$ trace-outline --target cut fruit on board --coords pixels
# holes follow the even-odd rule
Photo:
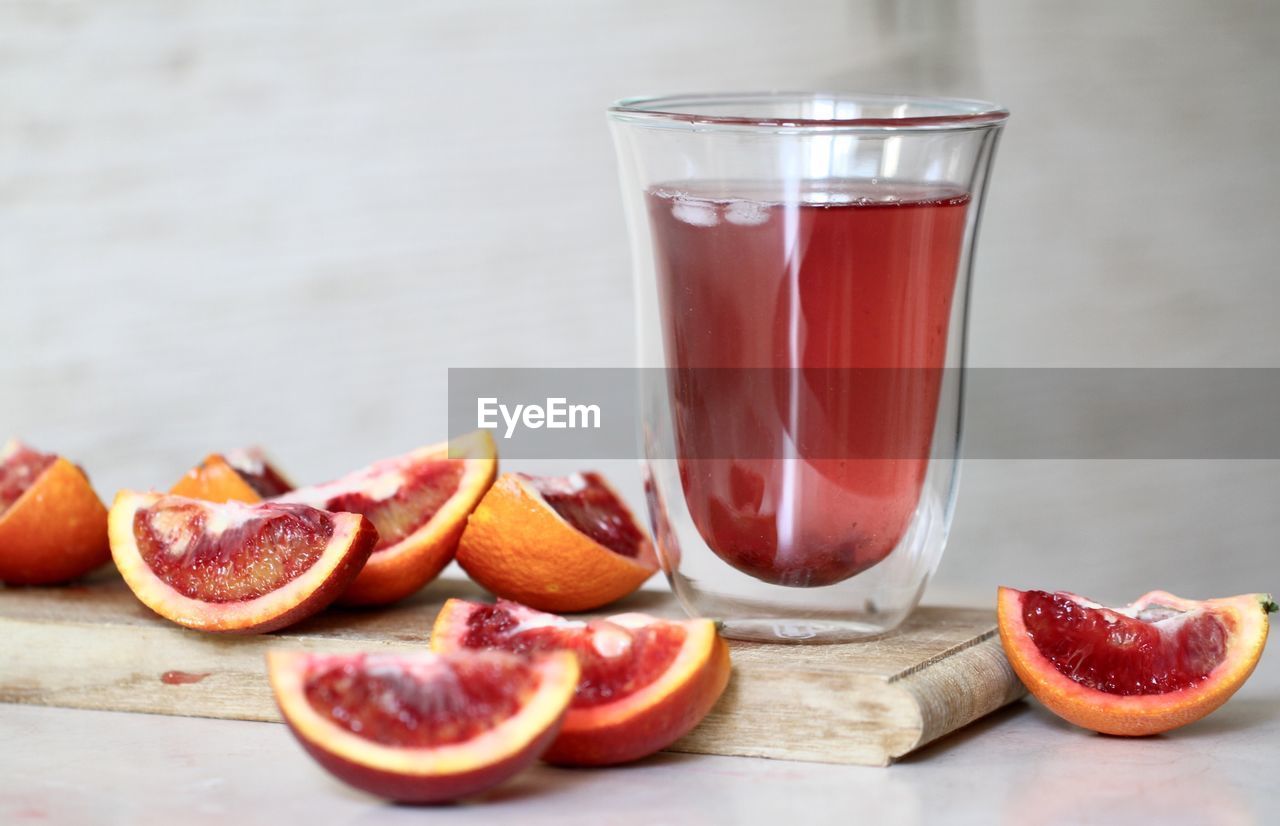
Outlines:
[[[178,496],[120,491],[110,513],[111,553],[124,580],[140,601],[157,613],[181,625],[198,630],[249,633],[275,630],[307,618],[328,606],[349,586],[371,553],[378,536],[369,521],[354,513],[330,513],[298,504],[261,503],[255,505],[233,502],[218,504]]]
[[[487,593],[471,581],[445,575],[408,599],[377,611],[333,606],[310,619],[269,635],[196,634],[154,613],[137,600],[113,569],[68,589],[0,589],[0,702],[274,722],[280,719],[265,674],[265,651],[283,646],[319,652],[413,653],[427,650],[429,632],[444,603],[451,598],[485,602]],[[883,766],[1025,695],[1001,647],[992,609],[922,606],[894,633],[864,642],[834,645],[778,645],[727,640],[734,665],[729,687],[701,724],[667,749],[671,751]],[[635,612],[682,621],[686,615],[670,593],[644,589],[622,600],[612,613]],[[176,683],[163,677],[171,672],[206,676],[197,682]]]
[[[169,490],[171,494],[220,503],[231,501],[254,503],[290,492],[294,486],[268,459],[260,448],[253,447],[234,450],[224,454],[211,454],[186,474]]]
[[[446,802],[473,795],[498,785],[535,761],[558,732],[579,677],[575,656],[564,651],[527,658],[500,652],[462,652],[449,655],[325,654],[274,651],[267,654],[269,679],[283,719],[309,754],[335,776],[368,793],[400,802],[425,803]]]
[[[562,731],[543,757],[549,762],[564,765],[609,765],[637,760],[669,746],[697,726],[722,695],[730,676],[730,652],[710,619],[664,620],[636,613],[591,620],[570,620],[505,601],[492,605],[453,599],[444,604],[432,630],[431,643],[434,652],[495,649],[524,654],[553,651],[572,651],[578,658],[583,673]]]
[[[1265,645],[1269,626],[1268,613],[1277,609],[1270,595],[1257,594],[1201,601],[1184,599],[1156,590],[1127,606],[1112,609],[1067,592],[1021,591],[1001,587],[998,597],[998,624],[1004,649],[1019,677],[1035,697],[1054,713],[1077,725],[1107,734],[1138,736],[1164,732],[1202,718],[1226,702],[1253,671]]]
[[[477,582],[496,595],[546,612],[577,612],[598,609],[637,590],[659,567],[652,543],[619,496],[598,473],[582,473],[562,478],[506,473],[499,478],[470,517],[458,547],[457,562]]]
[[[12,439],[0,449],[0,582],[11,585],[47,585],[63,583],[79,578],[107,562],[110,557],[107,539],[107,510],[92,488],[86,475],[80,468],[60,456],[40,452]]]
[[[405,455],[381,461],[331,482],[300,488],[273,501],[301,503],[326,510],[363,514],[378,530],[379,541],[367,565],[341,599],[345,605],[383,605],[408,597],[436,577],[452,559],[469,515],[492,483],[497,469],[496,449],[488,433],[480,431],[451,441],[419,449]]]

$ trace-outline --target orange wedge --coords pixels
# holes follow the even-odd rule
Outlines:
[[[51,454],[43,454],[13,439],[0,450],[0,582],[12,585],[48,585],[73,580],[104,564],[110,557],[107,535],[107,511],[81,469],[64,458]]]
[[[1277,609],[1269,595],[1257,594],[1201,601],[1184,599],[1155,590],[1128,606],[1112,609],[1067,592],[1021,591],[1001,587],[998,598],[998,626],[1005,652],[1019,677],[1035,697],[1050,710],[1074,724],[1106,734],[1136,736],[1160,733],[1199,720],[1225,703],[1251,674],[1261,655],[1269,631],[1268,613]]]
[[[276,650],[267,654],[268,677],[283,719],[309,755],[336,777],[370,794],[405,803],[440,803],[475,795],[506,781],[535,761],[559,731],[580,672],[572,654],[560,652],[525,657],[499,652],[459,652],[451,655],[366,653],[322,654]]]
[[[457,550],[457,561],[473,579],[496,595],[544,611],[561,613],[594,610],[637,590],[659,567],[651,541],[619,497],[598,473],[584,473],[558,478],[507,473],[499,478],[469,518]]]
[[[118,493],[109,515],[111,554],[123,578],[138,599],[161,616],[194,630],[235,633],[261,633],[280,629],[316,614],[339,597],[359,573],[378,539],[369,520],[351,513],[331,513],[299,504],[210,502],[177,496],[124,490]]]
[[[268,460],[260,448],[247,448],[223,454],[211,454],[181,478],[170,490],[170,494],[217,503],[236,501],[252,504],[289,492],[294,487]]]
[[[356,513],[366,516],[378,530],[379,541],[363,570],[341,599],[342,603],[356,605],[382,605],[407,597],[429,583],[451,561],[467,519],[493,481],[497,467],[496,449],[488,433],[480,431],[451,441],[418,449],[402,456],[380,461],[329,483],[299,488],[272,501],[304,503],[327,511]]]
[[[502,600],[492,606],[450,598],[440,610],[431,633],[431,649],[438,653],[491,649],[527,654],[571,650],[578,658],[582,674],[560,734],[543,755],[543,760],[560,765],[612,765],[639,759],[667,747],[696,727],[714,706],[728,685],[731,669],[729,650],[710,619],[665,620],[635,613],[585,621],[565,619]]]

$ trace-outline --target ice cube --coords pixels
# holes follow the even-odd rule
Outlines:
[[[757,226],[767,222],[769,216],[767,206],[762,203],[752,201],[738,200],[730,203],[726,211],[726,218],[731,223],[744,226]]]
[[[714,227],[718,222],[716,206],[712,203],[705,201],[676,200],[672,207],[672,213],[675,218],[690,225],[702,227]]]

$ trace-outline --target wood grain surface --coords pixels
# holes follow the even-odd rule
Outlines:
[[[151,613],[114,576],[64,589],[0,589],[0,701],[81,708],[266,721],[279,720],[264,673],[264,653],[272,647],[327,651],[422,651],[427,645],[431,624],[442,601],[452,596],[484,600],[486,594],[469,582],[443,578],[406,602],[384,610],[332,610],[286,631],[262,636],[218,636],[183,629]],[[1001,651],[990,610],[923,606],[896,634],[853,645],[787,646],[731,641],[734,675],[723,699],[699,728],[671,748],[677,751],[881,766],[1020,697],[1023,691]],[[615,607],[615,611],[642,611],[661,616],[679,616],[679,609],[667,593],[643,590]]]

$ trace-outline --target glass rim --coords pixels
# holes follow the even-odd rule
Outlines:
[[[635,96],[616,100],[607,110],[610,117],[616,121],[679,128],[723,127],[728,129],[769,130],[929,131],[975,129],[1001,125],[1009,118],[1009,111],[1001,105],[976,99],[871,93],[810,91],[806,92],[760,92],[707,93]],[[709,114],[701,108],[731,104],[747,105],[764,102],[799,102],[823,99],[838,102],[906,105],[935,112],[924,114],[881,117],[840,117],[822,118]]]

